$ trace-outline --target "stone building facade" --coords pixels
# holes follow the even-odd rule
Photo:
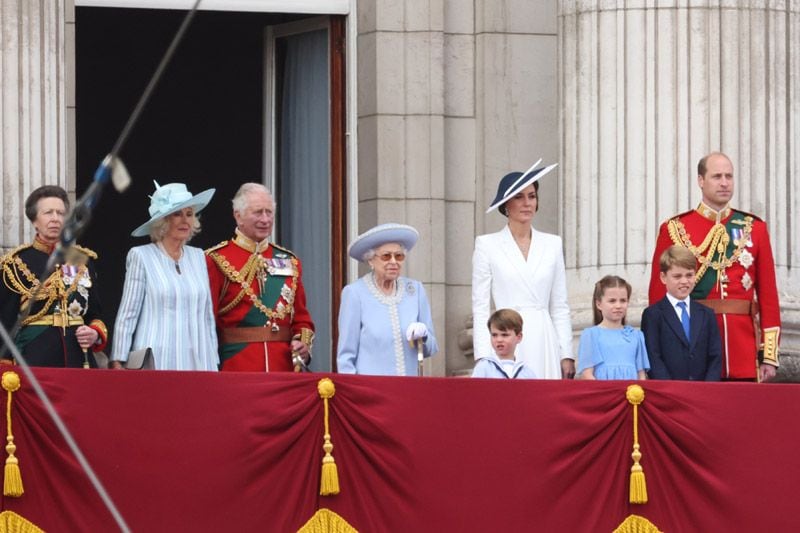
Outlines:
[[[800,184],[800,84],[800,0],[548,0],[537,2],[522,0],[310,0],[293,4],[314,6],[311,12],[346,16],[348,57],[348,174],[350,237],[382,221],[412,223],[422,236],[406,268],[409,275],[426,282],[443,353],[428,363],[430,375],[455,375],[471,369],[469,331],[472,249],[475,236],[501,228],[503,216],[484,212],[500,177],[510,170],[522,170],[539,158],[561,164],[541,185],[537,228],[563,236],[575,335],[589,324],[591,286],[608,272],[624,276],[634,285],[634,300],[629,315],[635,325],[645,301],[650,259],[659,223],[669,215],[696,206],[700,197],[694,169],[699,156],[714,149],[731,154],[737,177],[734,205],[764,217],[770,226],[782,306],[784,354],[800,353]],[[42,183],[57,183],[75,191],[74,3],[70,0],[1,0],[2,40],[0,102],[3,224],[0,245],[6,249],[31,237],[21,206],[28,192]],[[264,10],[290,9],[291,1],[241,0],[237,3]],[[349,280],[357,276],[357,265],[350,263]]]

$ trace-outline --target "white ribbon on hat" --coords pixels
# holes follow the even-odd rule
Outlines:
[[[542,160],[541,158],[537,161],[525,172],[507,189],[503,196],[503,198],[507,197],[513,191],[517,184],[523,181],[529,174],[531,172],[538,166]]]

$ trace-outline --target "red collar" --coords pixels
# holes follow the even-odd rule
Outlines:
[[[33,248],[49,255],[52,253],[56,245],[54,244],[47,243],[40,239],[40,238],[37,234],[32,244]]]

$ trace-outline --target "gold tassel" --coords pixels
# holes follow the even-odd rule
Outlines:
[[[663,533],[657,526],[645,518],[637,515],[631,514],[611,533]]]
[[[640,385],[629,385],[626,391],[626,398],[633,406],[633,434],[634,438],[633,451],[631,455],[634,463],[631,469],[629,497],[630,504],[644,504],[648,502],[647,490],[645,476],[640,461],[642,456],[638,439],[638,405],[644,401],[644,391]]]
[[[326,508],[322,508],[317,511],[296,533],[357,533],[359,532],[342,517],[336,513]]]
[[[0,511],[0,533],[44,533],[44,530],[43,530],[30,521],[18,514],[8,510]]]
[[[332,455],[333,447],[330,434],[329,425],[329,399],[333,397],[335,393],[335,387],[332,381],[328,378],[323,378],[318,383],[318,392],[324,403],[324,440],[323,449],[325,453],[322,461],[322,465],[320,487],[320,496],[338,495],[340,491],[337,466]]]
[[[19,497],[23,495],[24,491],[18,459],[15,456],[16,447],[12,431],[12,420],[11,416],[12,398],[12,394],[20,388],[20,379],[18,373],[11,371],[3,372],[2,379],[2,387],[8,392],[7,401],[7,444],[5,448],[8,455],[5,463],[4,474],[4,482],[3,495],[13,497]]]

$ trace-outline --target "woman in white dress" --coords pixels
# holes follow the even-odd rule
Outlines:
[[[526,173],[514,172],[506,175],[500,182],[497,195],[487,212],[497,209],[509,219],[507,225],[499,232],[476,237],[473,261],[472,297],[474,355],[476,360],[493,354],[486,324],[490,314],[490,297],[496,309],[512,308],[523,316],[523,339],[517,348],[517,356],[540,377],[548,379],[573,378],[576,370],[571,348],[572,331],[567,296],[562,240],[559,236],[541,232],[532,227],[532,221],[538,209],[538,180],[552,170],[556,164],[538,169],[539,160]]]
[[[115,324],[111,368],[118,368],[127,361],[129,352],[152,348],[156,370],[203,370],[214,371],[218,369],[218,344],[207,268],[203,249],[185,245],[200,229],[197,213],[209,203],[215,191],[210,189],[193,196],[182,183],[172,183],[162,186],[155,182],[156,190],[152,196],[149,211],[151,218],[131,233],[134,237],[151,236],[151,244],[134,247],[128,252],[123,293]]]

